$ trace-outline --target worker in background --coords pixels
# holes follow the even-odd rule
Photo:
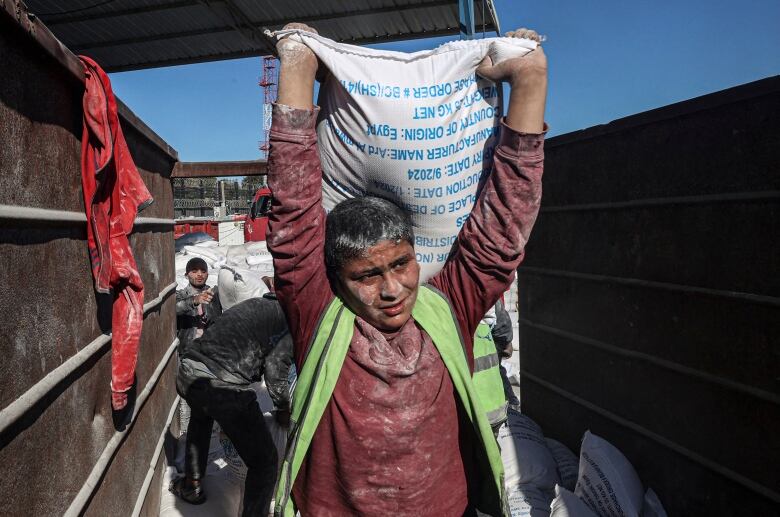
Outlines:
[[[501,360],[512,356],[512,326],[510,317],[500,298],[493,307],[487,312],[478,326],[474,338],[473,353],[474,357],[473,380],[483,408],[494,433],[498,434],[498,429],[507,419],[507,412],[508,402],[513,405],[520,405],[508,382],[505,371],[501,365]]]
[[[447,516],[508,514],[503,485],[503,468],[495,437],[477,399],[473,379],[473,336],[482,317],[508,287],[523,256],[524,248],[538,213],[541,194],[547,66],[542,48],[493,66],[488,57],[477,72],[491,80],[509,82],[511,93],[490,175],[442,270],[424,286],[419,286],[419,266],[415,258],[414,235],[409,216],[392,202],[371,196],[341,202],[326,216],[320,202],[322,178],[315,127],[318,109],[312,105],[312,93],[319,62],[304,44],[284,39],[277,44],[281,63],[278,102],[274,107],[268,174],[275,201],[271,209],[269,249],[273,256],[277,294],[291,327],[298,376],[292,408],[292,427],[275,498],[275,514],[294,516],[296,507],[303,517],[333,515],[428,515]],[[508,35],[539,39],[534,31],[519,30]],[[306,26],[294,24],[286,26],[315,32]]]
[[[177,379],[177,390],[190,406],[191,414],[186,434],[185,475],[171,482],[170,490],[189,503],[199,504],[207,500],[202,483],[206,469],[213,423],[216,419],[247,467],[242,513],[244,517],[267,516],[275,483],[278,463],[277,450],[258,404],[256,393],[250,384],[263,380],[274,403],[276,420],[282,426],[289,426],[289,374],[292,362],[292,341],[282,309],[271,291],[262,297],[246,300],[230,308],[206,330],[203,336],[189,343],[182,352]]]
[[[515,394],[508,378],[506,370],[501,362],[511,358],[514,352],[512,343],[513,339],[513,328],[511,318],[505,307],[504,300],[499,298],[494,307],[495,315],[495,321],[491,327],[491,335],[493,339],[500,363],[499,368],[505,397],[509,407],[514,409],[520,412],[520,402]]]
[[[208,266],[204,259],[197,257],[188,260],[185,271],[190,285],[182,289],[176,291],[177,334],[179,341],[179,352],[194,339],[201,336],[207,327],[220,315],[222,311],[217,291],[206,284],[208,277]]]
[[[513,353],[512,338],[513,340],[513,330],[511,318],[505,307],[503,299],[499,299],[494,306],[493,310],[495,314],[494,319],[491,325],[491,335],[495,344],[496,350],[500,359],[508,359],[512,357]]]

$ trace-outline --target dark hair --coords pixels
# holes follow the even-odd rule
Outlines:
[[[392,202],[381,198],[368,196],[349,199],[341,202],[327,215],[324,251],[326,267],[331,278],[337,274],[347,261],[364,255],[367,249],[385,240],[396,241],[405,241],[414,247],[414,234],[410,218],[407,213]]]
[[[208,271],[208,267],[206,261],[200,257],[196,257],[189,260],[186,265],[186,274],[193,270],[200,269],[198,270]]]

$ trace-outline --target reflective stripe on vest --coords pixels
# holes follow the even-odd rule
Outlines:
[[[296,515],[291,493],[296,476],[307,453],[317,427],[331,397],[354,333],[355,315],[336,297],[328,307],[323,315],[297,381],[292,400],[291,419],[286,451],[275,492],[274,515],[288,517]],[[468,366],[463,341],[449,303],[441,294],[427,286],[420,286],[412,317],[429,334],[449,373],[465,414],[473,424],[482,452],[477,461],[483,472],[478,477],[483,483],[477,505],[481,511],[499,515],[508,515],[508,506],[505,499],[503,466],[498,446],[476,391]]]
[[[503,383],[500,372],[500,363],[489,325],[480,322],[474,337],[474,371],[473,378],[475,387],[489,422],[494,428],[507,420],[507,401],[505,396]]]

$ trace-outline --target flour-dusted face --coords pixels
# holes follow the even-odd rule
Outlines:
[[[186,275],[188,277],[190,284],[194,287],[199,288],[204,286],[207,280],[208,276],[208,272],[202,269],[191,269]]]
[[[339,271],[339,294],[346,305],[356,314],[381,331],[392,332],[398,330],[409,320],[417,296],[420,268],[415,256],[414,248],[406,241],[395,242],[386,240],[368,248],[363,256],[349,260]]]

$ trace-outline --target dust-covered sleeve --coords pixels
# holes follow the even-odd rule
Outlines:
[[[294,344],[295,359],[299,369],[321,313],[333,297],[325,270],[323,249],[325,225],[325,214],[321,202],[321,187],[322,175],[315,131],[318,108],[307,110],[276,104],[273,108],[273,115],[268,163],[268,183],[273,195],[269,219],[268,247],[273,257],[275,289],[288,321]]]
[[[544,133],[534,134],[518,133],[502,122],[498,143],[493,156],[491,172],[482,186],[470,216],[461,229],[452,253],[441,271],[429,282],[444,293],[451,302],[466,342],[469,355],[473,357],[473,336],[479,321],[509,286],[524,255],[524,250],[537,216],[541,200],[544,153]]]
[[[181,289],[176,291],[176,312],[177,316],[184,315],[186,314],[195,307],[194,302],[194,296],[190,293],[188,289]]]

